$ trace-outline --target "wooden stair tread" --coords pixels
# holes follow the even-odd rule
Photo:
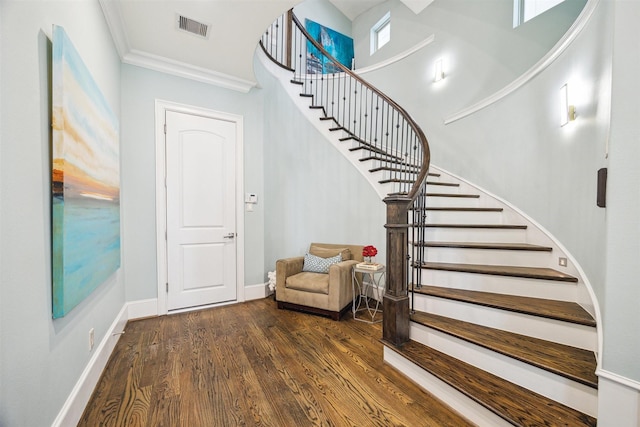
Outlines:
[[[435,242],[431,241],[429,242],[415,243],[416,246],[447,248],[477,249],[496,250],[534,251],[539,251],[548,252],[553,251],[551,247],[542,246],[524,243],[495,243],[473,242]]]
[[[595,373],[597,365],[594,352],[557,343],[454,319],[429,313],[417,312],[411,315],[411,320],[428,327],[496,352],[596,389],[598,385],[598,379]]]
[[[452,300],[489,307],[546,318],[578,324],[595,328],[596,323],[592,316],[577,303],[529,297],[518,296],[460,289],[448,288],[436,286],[424,285],[414,288],[415,292],[425,295]]]
[[[497,415],[516,426],[596,426],[596,419],[489,373],[436,350],[413,341],[409,341],[399,348],[382,340],[384,344],[390,349],[398,353]]]
[[[388,179],[377,181],[381,184],[392,183],[411,183],[415,182],[415,180],[407,179],[403,179],[394,178],[390,179]]]
[[[454,187],[458,187],[461,185],[458,183],[444,182],[440,182],[428,181],[426,183],[427,185],[442,186]]]
[[[505,209],[497,207],[425,207],[420,209],[413,206],[410,210],[431,211],[444,211],[467,212],[501,212]]]
[[[427,198],[428,197],[440,197],[461,198],[479,198],[480,196],[481,195],[475,194],[469,194],[447,193],[426,193]]]
[[[509,224],[455,224],[433,223],[427,223],[425,224],[419,224],[414,226],[420,226],[426,228],[453,228],[476,229],[525,229],[528,227],[525,225]]]
[[[304,82],[297,80],[292,79],[289,81],[293,84],[300,85],[304,85]]]
[[[385,171],[403,173],[417,174],[420,172],[420,168],[416,166],[410,165],[405,169],[401,167],[396,167],[382,166],[369,169],[369,172],[373,172],[372,173],[381,171]]]
[[[536,279],[549,280],[574,283],[579,281],[576,277],[548,268],[493,265],[453,263],[422,262],[421,267],[426,269],[450,271],[503,276],[518,277]]]

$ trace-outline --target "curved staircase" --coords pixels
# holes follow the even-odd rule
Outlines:
[[[531,220],[506,203],[445,171],[429,166],[428,145],[422,148],[418,141],[422,131],[413,129],[412,119],[400,107],[365,83],[352,83],[346,73],[307,74],[303,55],[287,48],[282,33],[297,37],[306,33],[291,13],[276,21],[262,39],[261,44],[267,56],[280,66],[270,70],[279,76],[284,87],[325,135],[374,186],[382,198],[409,197],[407,225],[386,224],[388,229],[403,229],[406,252],[397,256],[410,258],[410,268],[402,267],[396,277],[387,280],[385,300],[410,296],[409,340],[400,344],[387,339],[388,320],[386,310],[383,336],[385,361],[403,372],[414,381],[480,426],[596,426],[597,402],[596,354],[598,350],[598,336],[591,292],[579,268],[557,242]],[[406,281],[403,289],[393,288],[398,276]],[[314,42],[301,39],[290,43],[297,46]],[[558,267],[559,260],[564,260],[566,266]]]

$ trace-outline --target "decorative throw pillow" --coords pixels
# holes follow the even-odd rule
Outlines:
[[[334,264],[341,262],[342,258],[340,254],[333,257],[327,258],[323,258],[307,253],[304,258],[303,270],[304,272],[327,273],[329,272],[329,267]]]
[[[339,254],[342,256],[342,260],[351,260],[352,256],[351,252],[349,248],[329,248],[316,245],[312,244],[310,247],[309,252],[310,254],[324,258],[327,258],[335,256]]]

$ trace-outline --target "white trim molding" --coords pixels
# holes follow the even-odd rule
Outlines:
[[[413,46],[406,50],[388,59],[372,65],[367,67],[362,68],[353,70],[356,74],[360,75],[380,69],[386,67],[402,60],[415,53],[421,49],[431,44],[435,41],[435,35],[431,35],[422,41]]]
[[[636,381],[602,369],[598,369],[595,373],[599,376],[598,387],[599,402],[598,411],[598,425],[606,426],[625,427],[636,427],[640,426],[640,383]]]
[[[166,289],[166,284],[168,280],[167,264],[166,223],[166,198],[165,175],[166,153],[164,127],[166,110],[229,121],[237,124],[236,165],[236,285],[237,292],[234,302],[241,302],[245,300],[244,272],[244,247],[245,243],[244,208],[244,181],[243,120],[242,116],[174,102],[155,99],[155,136],[156,158],[156,235],[157,249],[156,253],[157,265],[157,290],[158,294],[157,303],[157,315],[168,314],[168,305]]]
[[[261,283],[253,285],[247,286],[245,288],[245,301],[260,299],[267,297],[272,294],[268,287],[268,282],[266,283]]]
[[[77,425],[106,365],[113,350],[128,320],[128,305],[126,302],[107,331],[104,337],[96,349],[57,416],[51,427],[61,427]]]
[[[567,48],[573,42],[588,23],[600,1],[601,0],[588,0],[580,14],[573,24],[565,34],[548,53],[526,72],[508,85],[482,100],[451,115],[444,120],[444,124],[447,125],[477,112],[497,102],[523,86],[551,65]]]
[[[249,92],[253,87],[257,86],[257,82],[241,79],[233,76],[194,66],[160,56],[151,54],[133,49],[127,37],[121,8],[118,1],[110,0],[99,0],[104,15],[115,45],[122,62],[173,75],[245,93]]]
[[[248,93],[253,87],[257,86],[257,82],[253,82],[203,68],[187,64],[167,58],[135,50],[129,50],[121,59],[125,63],[185,78],[244,93]]]

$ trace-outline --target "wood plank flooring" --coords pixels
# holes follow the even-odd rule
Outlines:
[[[80,421],[79,426],[311,426],[467,426],[472,425],[382,361],[381,324],[371,325],[354,321],[347,315],[339,322],[320,317],[287,310],[277,310],[275,302],[271,298],[234,305],[130,322],[117,345]]]

